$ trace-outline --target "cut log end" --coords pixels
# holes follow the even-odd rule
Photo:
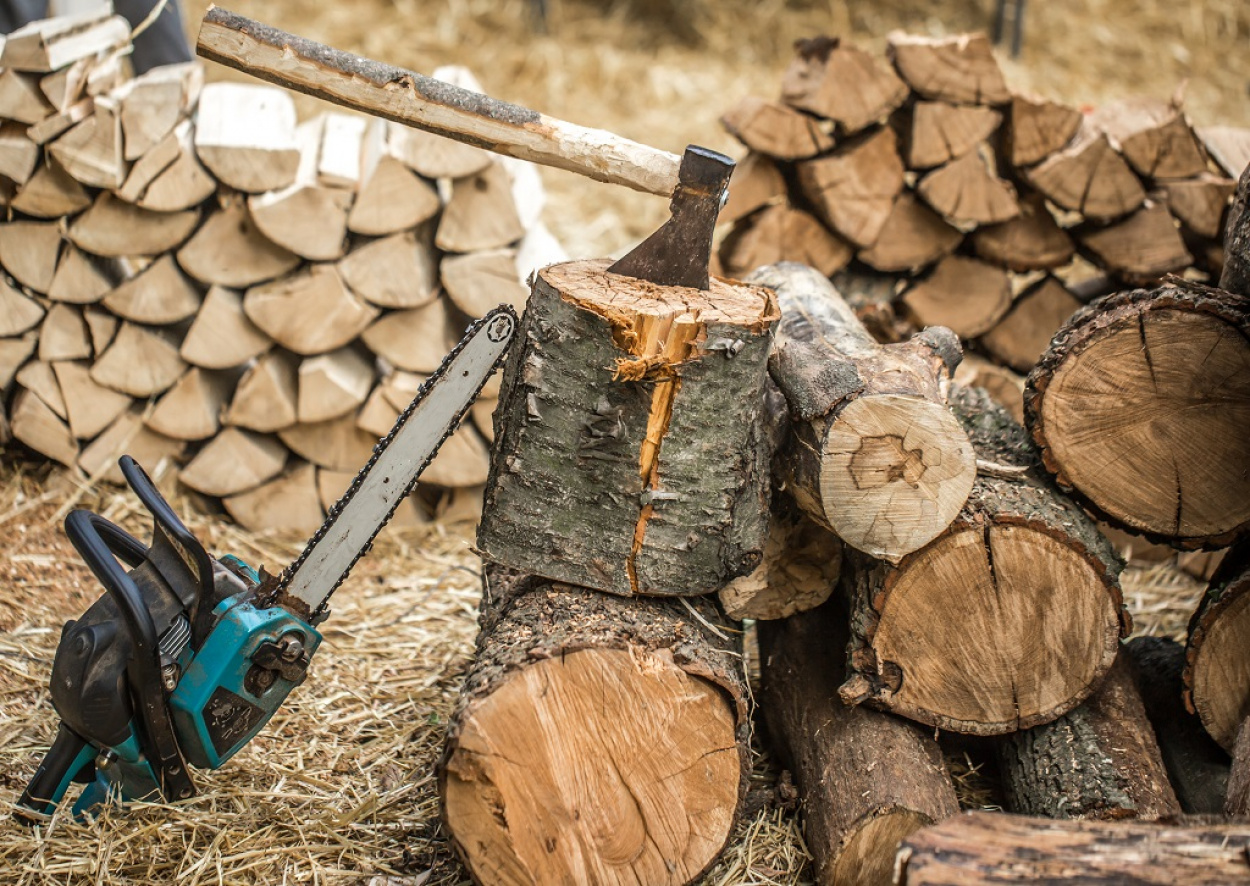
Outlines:
[[[855,399],[840,412],[825,437],[820,486],[825,512],[837,534],[850,545],[869,554],[895,561],[928,543],[946,528],[963,506],[972,487],[976,472],[974,453],[958,420],[943,405],[916,397],[885,395]]]
[[[1195,712],[1212,738],[1231,753],[1235,745],[1239,729],[1250,713],[1250,657],[1246,651],[1250,646],[1250,544],[1243,542],[1233,548],[1213,578],[1207,593],[1191,621],[1184,674],[1186,705]]]
[[[1250,425],[1250,337],[1217,314],[1194,310],[1183,301],[1168,309],[1156,300],[1153,310],[1128,303],[1112,307],[1092,334],[1065,333],[1048,354],[1060,359],[1041,397],[1039,432],[1048,448],[1048,463],[1059,470],[1061,482],[1070,483],[1115,521],[1131,529],[1193,545],[1237,531],[1250,521],[1250,475],[1239,468],[1250,461],[1250,440],[1244,432]],[[1038,367],[1037,382],[1045,382],[1053,363]]]

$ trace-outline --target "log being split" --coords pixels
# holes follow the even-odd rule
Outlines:
[[[1186,708],[1197,714],[1210,735],[1231,754],[1241,725],[1250,713],[1250,540],[1242,540],[1224,557],[1190,622],[1184,675]]]
[[[1084,703],[1055,721],[1005,736],[998,749],[1008,807],[1014,812],[1054,818],[1127,819],[1155,820],[1180,814],[1181,808],[1168,779],[1158,745],[1132,677],[1131,664],[1121,655],[1096,693]]]
[[[799,788],[805,841],[814,859],[817,884],[890,884],[899,841],[921,827],[958,813],[956,794],[936,740],[915,725],[883,713],[844,706],[836,696],[836,685],[844,667],[839,640],[846,641],[848,615],[840,600],[778,622],[760,621],[757,626],[760,650],[763,707],[772,741],[777,745]]]
[[[709,291],[657,285],[607,272],[605,262],[571,262],[539,271],[504,378],[496,423],[497,435],[478,546],[486,559],[557,580],[620,594],[694,594],[712,592],[759,564],[767,521],[768,481],[761,417],[767,356],[779,310],[771,293],[756,286],[713,280]]]
[[[748,280],[775,289],[782,311],[778,342],[770,361],[771,375],[786,396],[792,421],[793,441],[776,461],[776,470],[805,513],[853,547],[894,562],[931,541],[955,518],[971,490],[975,473],[973,453],[966,434],[945,405],[945,388],[961,354],[958,340],[947,328],[933,327],[904,344],[881,346],[874,341],[830,282],[811,268],[787,263],[761,269]]]
[[[1175,279],[1157,289],[1117,293],[1099,300],[1074,314],[1054,339],[1026,383],[1026,421],[1046,465],[1063,488],[1072,490],[1111,523],[1184,548],[1218,548],[1250,527],[1250,436],[1244,432],[1250,425],[1250,298]]]
[[[1223,805],[1229,774],[1228,754],[1211,739],[1196,716],[1184,708],[1182,675],[1184,664],[1184,646],[1166,638],[1139,636],[1125,644],[1125,653],[1130,659],[1147,716],[1151,722],[1169,778],[1183,812],[1193,814],[1219,814]]]
[[[1046,482],[1022,428],[981,389],[953,387],[949,402],[967,429],[977,455],[978,475],[968,502],[945,533],[893,566],[858,555],[844,560],[843,579],[852,605],[851,676],[839,691],[846,703],[867,702],[942,729],[982,735],[1001,734],[1048,722],[1070,711],[1093,692],[1115,659],[1120,637],[1129,628],[1118,585],[1121,561],[1087,516]]]
[[[686,884],[712,863],[727,842],[747,783],[747,692],[740,658],[714,605],[706,600],[629,599],[558,585],[488,567],[476,655],[451,723],[438,776],[445,824],[462,859],[478,882],[492,884],[596,883],[601,884]]]
[[[1245,882],[1250,876],[1250,824],[1211,824],[1200,819],[1191,824],[1163,825],[1141,822],[1114,822],[1062,821],[972,811],[920,831],[906,840],[899,856],[896,882],[902,886],[969,886],[1036,883],[1127,884],[1183,884],[1187,886],[1212,886]]]

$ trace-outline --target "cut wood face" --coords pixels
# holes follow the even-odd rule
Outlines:
[[[915,91],[924,97],[959,104],[980,104],[993,105],[1006,103],[1011,97],[986,35],[982,33],[959,35],[941,38],[930,38],[894,31],[888,37],[888,52],[899,72]]]
[[[446,821],[478,881],[495,884],[581,883],[661,885],[690,883],[716,856],[727,841],[737,803],[740,769],[731,708],[717,688],[679,669],[670,657],[633,649],[594,649],[573,652],[514,671],[502,685],[470,710],[446,770]],[[646,716],[621,716],[632,711]]]
[[[1250,594],[1244,586],[1237,597],[1219,612],[1218,617],[1212,619],[1200,644],[1192,654],[1192,693],[1194,705],[1204,726],[1214,739],[1227,750],[1233,747],[1241,724],[1250,713],[1250,656],[1245,653],[1250,647]]]
[[[847,266],[855,253],[851,244],[831,232],[809,213],[778,203],[764,208],[749,224],[737,226],[723,241],[720,254],[724,272],[732,276],[745,276],[756,268],[784,261],[795,261],[817,269],[827,276]]]
[[[820,121],[784,105],[756,97],[748,97],[739,101],[720,119],[725,128],[751,150],[780,160],[795,160],[807,158],[831,149],[834,143],[831,133],[821,128]]]
[[[889,589],[872,644],[879,662],[908,662],[890,707],[925,713],[927,722],[938,724],[971,723],[984,732],[1003,732],[1034,725],[1065,713],[1089,695],[1118,650],[1119,620],[1115,605],[1093,567],[1074,550],[1041,532],[1020,525],[955,530],[913,556]]]
[[[854,830],[847,840],[833,868],[830,884],[861,884],[865,886],[889,886],[894,883],[895,849],[901,841],[919,829],[933,823],[928,817],[912,810],[895,809],[869,819]]]
[[[907,271],[924,266],[953,251],[962,239],[962,233],[945,223],[940,216],[914,198],[910,193],[904,192],[896,199],[875,243],[858,254],[860,259],[877,270],[887,272]]]
[[[1034,290],[1023,295],[1001,321],[982,337],[982,345],[998,359],[1019,372],[1028,372],[1045,351],[1052,337],[1081,305],[1056,279],[1048,278]]]
[[[902,300],[919,326],[940,325],[947,327],[963,338],[975,337],[992,329],[1012,306],[1010,276],[1003,270],[964,256],[951,256],[942,260],[930,276],[907,291]]]
[[[833,529],[848,544],[871,555],[896,560],[924,545],[946,529],[966,502],[975,478],[975,461],[969,440],[956,417],[942,405],[916,397],[885,395],[855,399],[837,414],[825,437],[820,483],[821,495]]]
[[[305,538],[317,530],[323,521],[324,515],[316,487],[315,468],[305,462],[272,481],[249,491],[222,499],[226,510],[239,524],[254,532],[278,532]]]
[[[804,191],[824,220],[837,232],[859,246],[870,246],[877,241],[897,196],[904,186],[904,167],[897,151],[897,140],[891,128],[884,127],[867,137],[841,147],[834,154],[799,165],[798,174]]]
[[[1227,322],[1206,313],[1158,310],[1109,330],[1060,365],[1042,400],[1041,414],[1051,448],[1063,477],[1109,515],[1138,530],[1182,538],[1217,535],[1250,521],[1250,475],[1242,469],[1250,458],[1250,339]]]
[[[799,41],[796,47],[796,56],[782,78],[782,98],[790,105],[836,122],[844,134],[852,134],[886,117],[907,99],[908,89],[891,68],[875,56],[836,38],[818,37]],[[845,88],[848,83],[856,84],[854,89]]]

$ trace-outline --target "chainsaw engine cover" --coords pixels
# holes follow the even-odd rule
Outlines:
[[[305,680],[309,659],[323,639],[317,630],[282,608],[257,609],[249,599],[232,598],[219,604],[212,632],[188,664],[169,702],[182,751],[188,762],[199,768],[219,768],[259,732],[293,689]]]

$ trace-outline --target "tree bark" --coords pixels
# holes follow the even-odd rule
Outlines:
[[[1242,540],[1223,559],[1190,622],[1184,676],[1186,708],[1197,714],[1208,732],[1218,743],[1232,753],[1240,725],[1250,713],[1250,541]]]
[[[1247,165],[1240,176],[1229,213],[1225,234],[1224,250],[1225,254],[1224,268],[1220,277],[1220,288],[1250,298],[1250,211],[1250,165]]]
[[[1219,548],[1250,527],[1250,476],[1244,469],[1250,456],[1250,372],[1250,299],[1177,280],[1157,289],[1124,292],[1105,297],[1075,313],[1054,339],[1026,383],[1026,422],[1048,468],[1063,488],[1075,491],[1083,502],[1115,525],[1182,548]]]
[[[807,515],[855,548],[894,562],[940,535],[959,511],[971,489],[975,470],[967,436],[945,406],[946,384],[962,353],[952,332],[937,326],[901,345],[878,346],[826,278],[797,264],[782,264],[759,270],[749,280],[776,290],[782,313],[777,345],[770,360],[770,373],[788,401],[794,438],[775,462],[775,471]]]
[[[899,841],[921,827],[958,813],[956,794],[936,740],[916,726],[883,713],[844,706],[836,696],[836,686],[845,667],[840,647],[847,638],[847,612],[842,601],[835,601],[779,622],[758,622],[762,688],[761,701],[772,740],[795,779],[800,795],[805,842],[813,858],[817,884],[890,884]]]
[[[1228,754],[1211,739],[1196,716],[1185,709],[1183,698],[1184,647],[1172,640],[1158,637],[1139,636],[1125,644],[1125,653],[1130,659],[1147,716],[1151,721],[1167,772],[1183,812],[1190,814],[1220,814],[1223,804],[1229,772]]]
[[[1131,674],[1131,664],[1122,656],[1117,659],[1100,688],[1086,702],[1053,722],[1005,736],[999,746],[1000,767],[1011,812],[1061,819],[1109,819],[1132,818],[1152,820],[1180,814],[1181,808],[1167,777],[1160,750]]]
[[[728,840],[747,784],[747,693],[740,655],[721,627],[725,623],[711,602],[618,597],[544,581],[488,566],[476,654],[451,721],[438,776],[445,825],[475,881],[492,884],[576,882],[671,884],[692,883],[714,861]]]
[[[981,735],[1001,734],[1050,722],[1084,701],[1096,688],[1114,660],[1121,635],[1129,630],[1117,578],[1122,563],[1088,517],[1046,482],[1022,429],[980,389],[952,388],[950,404],[967,429],[977,455],[978,475],[969,499],[946,533],[894,565],[849,555],[843,569],[843,584],[851,599],[852,637],[848,651],[852,674],[839,691],[847,703],[865,702],[942,729]],[[1044,631],[1038,613],[1045,612]]]
[[[767,521],[768,481],[761,420],[767,354],[778,313],[773,295],[757,287],[713,279],[710,291],[656,285],[606,272],[606,262],[571,262],[538,271],[516,344],[504,374],[485,514],[477,544],[486,559],[558,580],[621,594],[699,594],[713,591],[759,564]]]
[[[897,883],[901,886],[973,886],[1018,883],[1049,883],[1116,884],[1120,886],[1185,883],[1189,886],[1212,886],[1243,882],[1250,876],[1250,826],[1243,824],[1212,824],[1199,820],[1192,824],[1167,825],[1139,822],[1070,822],[972,811],[918,832],[905,841],[899,857]]]

